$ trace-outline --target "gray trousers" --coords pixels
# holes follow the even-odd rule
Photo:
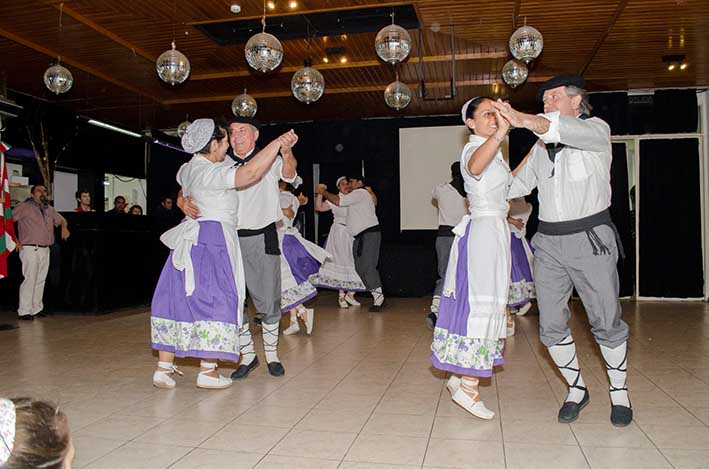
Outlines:
[[[436,296],[441,296],[450,254],[451,249],[455,236],[437,236],[435,243],[438,267],[438,279],[436,282],[433,295]]]
[[[379,273],[377,269],[379,258],[381,242],[381,232],[368,232],[356,237],[353,244],[353,252],[355,269],[366,288],[370,291],[381,287],[382,285]],[[361,254],[358,254],[359,248],[363,242]]]
[[[256,236],[240,237],[239,239],[246,280],[246,286],[257,311],[263,315],[263,323],[272,324],[279,322],[281,318],[281,286],[280,255],[265,254],[265,236],[261,234]],[[248,318],[244,310],[244,323],[248,322]]]
[[[618,299],[619,291],[619,280],[616,267],[618,256],[618,250],[613,230],[608,226],[603,225],[593,228],[599,237],[612,253],[594,255],[592,246],[585,232],[560,236],[551,236],[537,233],[532,240],[534,250],[534,275],[538,306],[540,313],[540,336],[542,343],[548,347],[555,345],[571,334],[568,324],[570,313],[568,302],[574,286],[583,303],[597,343],[612,348],[616,347],[626,341],[629,335],[628,325],[621,319],[621,307]]]

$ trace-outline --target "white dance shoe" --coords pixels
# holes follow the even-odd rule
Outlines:
[[[284,336],[296,334],[300,332],[300,327],[297,318],[292,318],[294,319],[291,319],[289,327],[284,330],[283,333]]]
[[[453,401],[455,402],[471,414],[481,419],[490,420],[495,417],[495,413],[487,408],[482,400],[476,401],[472,398],[460,388],[453,394]]]
[[[457,392],[460,387],[461,383],[461,378],[457,376],[453,375],[447,380],[446,387],[447,388],[451,395],[453,395]]]
[[[209,362],[202,361],[200,365],[204,370],[199,372],[197,379],[196,387],[207,389],[224,389],[229,387],[233,384],[232,379],[221,375],[214,377],[207,375],[217,369],[217,364]]]
[[[348,294],[348,295],[345,296],[345,300],[349,305],[356,306],[361,306],[361,303],[357,301],[353,295]]]
[[[342,296],[338,298],[338,307],[344,309],[349,307],[349,303],[347,301],[344,296]]]
[[[531,302],[528,302],[517,310],[515,314],[519,316],[522,316],[526,314],[530,310],[532,306]]]
[[[302,320],[303,320],[306,326],[306,334],[311,335],[313,329],[314,321],[314,309],[310,308],[304,308],[297,313],[297,316]]]
[[[173,363],[165,362],[158,362],[159,369],[153,373],[153,386],[163,389],[174,389],[176,385],[176,381],[171,376],[174,374],[178,374],[179,376],[183,376],[183,372],[178,369]]]

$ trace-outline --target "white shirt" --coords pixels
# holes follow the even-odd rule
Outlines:
[[[438,210],[438,226],[456,226],[468,212],[467,202],[465,197],[461,196],[459,192],[449,183],[442,183],[435,187],[432,194],[433,198],[437,200]]]
[[[508,164],[504,160],[499,150],[481,174],[473,177],[468,171],[468,163],[476,149],[486,142],[486,138],[475,135],[470,135],[468,144],[464,147],[461,157],[461,166],[465,189],[468,196],[469,212],[474,216],[502,215],[506,216],[508,209],[507,196],[512,177]]]
[[[281,209],[286,209],[291,207],[296,215],[299,209],[300,204],[297,197],[296,197],[290,192],[285,191],[279,193],[279,203]],[[293,220],[282,212],[282,218],[281,218],[284,223],[284,227],[288,228],[293,226]]]
[[[323,201],[323,204],[328,204],[333,214],[333,223],[337,224],[346,225],[347,216],[348,210],[346,207],[341,207],[334,204],[331,204],[327,201]],[[345,194],[339,193],[338,196],[341,197]]]
[[[354,236],[367,229],[379,224],[376,214],[376,209],[371,195],[365,188],[359,188],[347,194],[341,194],[339,197],[340,203],[340,207],[347,207],[346,227],[350,234]]]
[[[263,228],[270,224],[280,220],[283,214],[280,207],[278,181],[281,179],[291,184],[295,179],[297,174],[290,178],[285,178],[282,172],[283,163],[282,158],[278,156],[267,173],[257,182],[247,188],[236,190],[239,199],[238,222],[237,228],[254,230]],[[233,165],[237,164],[228,154],[225,160]],[[243,157],[247,157],[255,150],[253,150]]]
[[[510,198],[527,195],[537,186],[539,190],[539,219],[548,222],[569,221],[589,216],[607,209],[611,202],[610,168],[612,160],[612,148],[610,138],[610,129],[607,123],[595,117],[584,120],[575,117],[561,116],[557,111],[540,115],[550,120],[549,130],[543,134],[537,134],[539,139],[532,149],[526,163],[520,170],[515,178],[509,194]],[[545,147],[545,143],[562,143],[566,145],[556,156],[554,164],[550,160]]]

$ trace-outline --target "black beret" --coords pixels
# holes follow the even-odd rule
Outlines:
[[[253,126],[258,129],[259,129],[263,126],[261,122],[256,119],[252,117],[236,116],[232,116],[226,120],[227,126],[233,123],[249,124]]]
[[[555,77],[545,82],[540,88],[536,96],[538,101],[542,101],[543,97],[545,91],[562,86],[573,86],[584,89],[585,81],[583,77],[575,74],[564,74]]]

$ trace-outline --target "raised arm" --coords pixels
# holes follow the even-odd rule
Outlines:
[[[495,115],[497,123],[497,129],[493,135],[487,138],[487,140],[474,151],[467,163],[466,168],[469,174],[475,177],[480,176],[494,158],[498,151],[501,144],[504,140],[508,130],[509,130],[510,124],[506,119],[501,116],[500,112],[495,111]]]
[[[319,184],[316,189],[316,193],[321,195],[330,203],[334,204],[338,206],[340,205],[340,197],[327,191],[327,186],[324,184]]]
[[[316,193],[315,206],[315,210],[318,212],[323,212],[330,211],[331,209],[331,205],[327,202],[324,200],[323,195],[318,193],[317,195]]]
[[[259,180],[269,169],[283,147],[288,150],[297,142],[298,138],[292,129],[271,142],[262,150],[250,160],[239,168],[235,173],[235,180],[234,184],[236,188],[248,186]]]

